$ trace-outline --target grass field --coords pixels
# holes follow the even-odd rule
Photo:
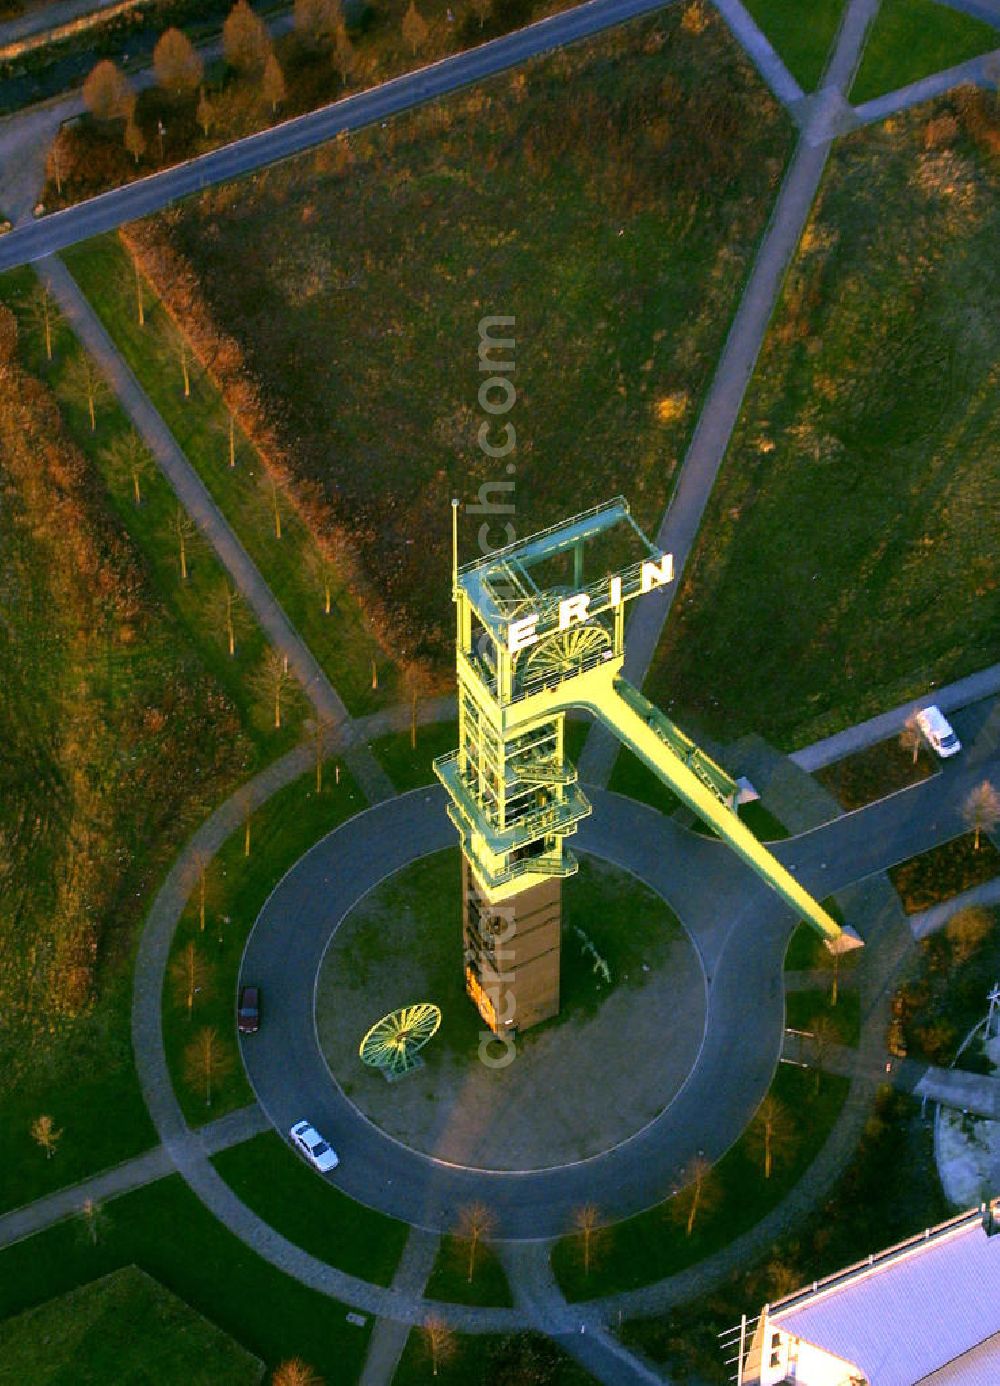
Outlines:
[[[857,990],[848,990],[839,985],[837,1005],[830,1005],[831,992],[830,988],[786,992],[786,1025],[793,1028],[812,1031],[817,1020],[821,1017],[829,1022],[835,1032],[835,1042],[856,1047],[860,1038],[860,999]],[[811,1062],[812,1056],[808,1042],[805,1046],[805,1057]]]
[[[1000,290],[1000,171],[987,152],[1000,133],[1000,114],[987,96],[957,92],[954,98],[840,140],[775,317],[648,682],[650,697],[675,699],[672,714],[691,734],[707,733],[726,743],[754,729],[785,750],[801,745],[1000,659],[1000,590],[991,517],[1000,507],[1000,468],[994,443],[1000,412],[994,366],[1000,347],[1000,318],[985,309]]]
[[[811,92],[817,87],[830,53],[844,7],[844,0],[817,0],[806,8],[797,0],[747,0],[747,8],[805,92]]]
[[[389,1285],[409,1230],[404,1224],[355,1202],[314,1173],[276,1132],[269,1132],[214,1156],[213,1164],[238,1196],[280,1234],[317,1257],[370,1282]]]
[[[700,34],[673,9],[355,137],[347,144],[206,194],[171,214],[170,235],[197,271],[217,322],[237,339],[302,478],[318,487],[334,520],[350,525],[364,573],[392,607],[400,648],[450,668],[449,501],[452,496],[513,504],[515,531],[523,534],[621,489],[650,526],[663,507],[790,147],[791,125],[758,84],[722,22],[708,9]],[[517,445],[503,472],[478,448],[478,425],[490,417],[479,404],[478,322],[491,315],[514,317]],[[462,517],[463,555],[471,548],[482,521]]]
[[[458,744],[458,729],[455,721],[418,726],[415,747],[411,745],[410,731],[390,734],[372,741],[371,749],[385,769],[399,792],[436,782],[431,763],[437,757],[454,750]]]
[[[222,576],[209,553],[191,548],[191,581],[180,583],[173,541],[163,530],[170,503],[153,478],[144,479],[143,506],[135,507],[124,484],[107,469],[104,449],[125,428],[120,414],[104,403],[92,434],[85,409],[68,394],[75,346],[62,322],[53,324],[53,364],[47,367],[41,337],[24,311],[34,276],[23,270],[0,278],[0,299],[18,312],[20,357],[32,378],[6,374],[3,385],[17,396],[5,402],[0,535],[4,559],[2,611],[5,639],[0,716],[6,750],[0,796],[0,876],[3,880],[0,1002],[3,1006],[0,1154],[5,1169],[0,1206],[16,1205],[143,1149],[155,1140],[132,1067],[129,1025],[131,952],[142,907],[178,843],[241,775],[283,749],[294,730],[273,734],[254,687],[254,654],[262,649],[256,629],[245,628],[239,657],[230,661],[205,612]],[[28,1127],[42,1113],[64,1134],[51,1160],[31,1141]]]
[[[851,103],[859,104],[1000,46],[1000,30],[935,0],[883,0],[868,36],[862,59],[850,93]]]
[[[358,607],[335,571],[321,572],[315,543],[281,492],[276,498],[259,457],[237,428],[235,468],[229,466],[228,413],[213,383],[194,360],[188,362],[190,395],[184,396],[181,337],[147,284],[143,287],[145,325],[138,323],[134,272],[127,254],[114,234],[72,247],[65,255],[66,262],[107,329],[285,611],[354,714],[371,711],[398,698],[393,669],[364,626]],[[379,666],[379,688],[372,691],[371,669],[373,658]],[[330,578],[331,613],[326,614],[325,576]],[[279,512],[281,539],[276,536],[275,504]]]
[[[72,1381],[80,1386],[102,1386],[109,1381],[146,1381],[183,1382],[198,1386],[249,1386],[263,1377],[264,1366],[229,1337],[136,1267],[126,1267],[0,1324],[1,1380],[27,1380],[46,1386]]]
[[[783,1107],[791,1135],[783,1161],[776,1161],[771,1178],[765,1180],[760,1156],[749,1128],[714,1167],[705,1188],[704,1206],[689,1237],[686,1233],[687,1206],[669,1201],[611,1227],[594,1237],[590,1275],[584,1275],[580,1238],[571,1235],[556,1243],[552,1260],[557,1279],[569,1300],[578,1300],[639,1286],[674,1273],[722,1248],[760,1220],[797,1182],[820,1149],[845,1099],[848,1081],[822,1074],[818,1092],[814,1074],[784,1065],[777,1070],[771,1091]],[[671,1216],[680,1207],[684,1216]]]
[[[223,1228],[176,1175],[109,1203],[104,1210],[103,1226],[97,1246],[87,1243],[77,1222],[62,1223],[0,1252],[0,1320],[28,1309],[124,1266],[136,1264],[271,1367],[295,1355],[310,1363],[329,1382],[358,1380],[371,1328],[348,1324],[345,1305],[303,1287],[265,1262]]]
[[[313,770],[280,791],[252,815],[250,822],[250,856],[246,855],[246,824],[231,836],[205,870],[206,928],[201,932],[200,885],[197,881],[175,934],[164,989],[164,1043],[176,1093],[189,1122],[199,1125],[254,1099],[239,1054],[235,1023],[238,972],[246,940],[268,895],[288,869],[326,833],[363,806],[362,795],[345,769],[336,784],[335,763],[325,764],[322,791],[318,795]],[[219,1030],[223,1070],[215,1082],[211,1106],[207,1106],[200,1085],[189,1083],[185,1070],[185,1051],[203,1025]],[[200,988],[188,1019],[186,996],[189,972],[180,958],[192,942],[197,952]]]

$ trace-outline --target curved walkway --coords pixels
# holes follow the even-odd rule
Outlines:
[[[453,1229],[457,1206],[485,1202],[498,1219],[498,1237],[539,1239],[563,1234],[575,1208],[592,1201],[610,1218],[621,1218],[659,1202],[677,1187],[690,1160],[703,1151],[714,1162],[738,1138],[770,1084],[780,1050],[784,1011],[781,972],[790,923],[779,903],[724,845],[678,827],[652,809],[601,790],[596,794],[594,817],[580,826],[579,847],[631,872],[668,901],[696,946],[708,981],[706,1029],[692,1069],[666,1109],[635,1133],[597,1156],[538,1169],[483,1169],[428,1155],[401,1143],[370,1122],[332,1080],[320,1049],[313,1012],[314,983],[332,932],[356,903],[385,877],[421,856],[455,845],[441,789],[419,789],[357,815],[317,844],[286,876],[264,906],[246,948],[242,974],[260,985],[269,999],[267,1027],[243,1045],[244,1062],[259,1101],[281,1133],[304,1114],[333,1136],[342,1161],[331,1181],[356,1200],[439,1233]],[[611,1069],[606,1092],[579,1092],[577,1101],[603,1101],[628,1074]],[[633,1042],[654,1049],[661,1033],[655,1025]],[[496,1101],[503,1103],[503,1074],[497,1074]]]

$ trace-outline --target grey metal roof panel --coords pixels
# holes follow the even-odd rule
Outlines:
[[[880,1261],[770,1314],[773,1325],[857,1364],[874,1386],[914,1386],[1000,1332],[1000,1236],[987,1237],[977,1220],[908,1247],[896,1257]],[[983,1378],[984,1386],[996,1386],[1000,1376],[995,1370]],[[970,1386],[979,1386],[978,1378],[970,1376]],[[953,1379],[965,1386],[964,1376]]]

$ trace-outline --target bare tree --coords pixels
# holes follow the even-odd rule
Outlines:
[[[181,369],[184,399],[190,398],[191,390],[191,382],[190,371],[192,356],[191,347],[186,337],[182,333],[178,337],[178,358]]]
[[[334,725],[329,720],[318,718],[307,723],[314,753],[315,781],[315,788],[317,796],[322,793],[323,783],[323,769],[325,757],[327,738]]]
[[[210,975],[207,965],[194,940],[189,940],[171,962],[169,971],[174,994],[175,1004],[186,1010],[188,1020],[192,1020],[195,1001],[199,995],[207,996]]]
[[[204,1089],[206,1106],[211,1106],[214,1090],[228,1075],[232,1067],[230,1055],[224,1048],[218,1030],[214,1027],[206,1027],[199,1031],[185,1049],[184,1063],[186,1080],[190,1086]]]
[[[205,137],[207,138],[215,119],[215,110],[208,98],[203,87],[200,92],[198,104],[196,110],[196,119]]]
[[[789,1158],[794,1144],[794,1132],[788,1112],[778,1098],[769,1093],[764,1097],[747,1132],[762,1155],[765,1179],[770,1179],[775,1162],[780,1163]]]
[[[276,56],[272,50],[268,55],[263,69],[261,91],[266,102],[270,105],[271,113],[275,113],[279,105],[285,101],[287,93],[284,74]]]
[[[98,1201],[88,1197],[81,1206],[79,1216],[79,1224],[83,1239],[89,1246],[96,1246],[108,1232],[110,1221],[102,1204]]]
[[[271,1378],[272,1386],[323,1386],[322,1378],[307,1364],[300,1359],[294,1358],[281,1363],[275,1370]]]
[[[288,665],[287,657],[271,647],[266,654],[262,675],[264,686],[273,701],[274,729],[280,729],[282,725],[282,710],[285,695],[291,681]]]
[[[142,505],[141,481],[150,469],[150,459],[142,440],[133,429],[121,435],[105,450],[104,455],[112,471],[128,478],[132,487],[134,502],[137,507]]]
[[[493,5],[493,0],[472,0],[472,8],[479,21],[479,28],[483,29],[486,19],[491,16]]]
[[[53,328],[55,320],[55,308],[51,295],[45,285],[39,282],[33,288],[24,301],[22,306],[30,324],[42,337],[44,341],[47,360],[51,361],[53,356]]]
[[[828,1016],[818,1015],[813,1022],[811,1044],[814,1060],[816,1093],[820,1090],[823,1070],[831,1052],[840,1039],[840,1031]]]
[[[835,947],[831,948],[823,946],[819,949],[818,956],[819,964],[822,969],[829,969],[831,976],[831,983],[829,1001],[831,1008],[836,1007],[839,997],[839,976],[841,957],[841,951]]]
[[[30,1132],[32,1139],[44,1150],[47,1159],[51,1159],[56,1152],[63,1133],[61,1129],[56,1129],[52,1117],[47,1114],[42,1114],[31,1123]]]
[[[220,618],[224,628],[227,646],[230,657],[235,657],[237,646],[237,631],[242,613],[241,598],[239,592],[228,580],[224,580],[217,602]]]
[[[977,952],[992,930],[992,915],[982,908],[971,906],[957,911],[948,921],[945,927],[945,935],[950,946],[953,964],[958,967],[965,963]]]
[[[475,1202],[459,1209],[456,1237],[469,1243],[468,1280],[471,1284],[474,1272],[477,1251],[480,1242],[489,1239],[496,1229],[496,1218],[492,1211],[482,1202]]]
[[[52,141],[46,156],[46,177],[55,180],[58,195],[62,195],[64,178],[68,177],[74,166],[74,151],[66,128],[60,127]]]
[[[140,326],[145,326],[145,305],[144,298],[143,281],[137,260],[133,262],[136,301],[137,321]]]
[[[198,904],[199,922],[199,931],[204,933],[206,921],[208,874],[212,859],[208,853],[198,849],[193,852],[192,861],[195,868]]]
[[[912,762],[916,764],[919,753],[924,743],[922,734],[917,721],[916,714],[912,713],[907,717],[899,734],[899,745],[903,750],[912,751]]]
[[[432,1362],[432,1375],[437,1376],[439,1365],[447,1361],[454,1353],[456,1346],[456,1339],[453,1331],[444,1320],[437,1316],[431,1315],[424,1320],[423,1329],[424,1341]]]
[[[371,658],[371,687],[372,691],[376,691],[378,688],[378,673],[376,661],[374,657]]]
[[[709,1211],[721,1194],[711,1161],[700,1155],[692,1158],[681,1175],[682,1188],[668,1203],[668,1208],[675,1219],[684,1221],[686,1237],[691,1237],[700,1212]]]
[[[240,806],[242,811],[244,832],[244,857],[249,858],[251,851],[251,837],[252,823],[253,801],[249,790],[243,790],[240,796]]]
[[[279,502],[279,488],[277,479],[273,472],[267,472],[267,477],[270,489],[276,538],[280,540],[282,535],[281,512]]]
[[[426,46],[429,35],[429,29],[427,23],[417,9],[415,0],[410,0],[410,4],[403,17],[402,24],[402,35],[404,40],[410,48],[411,54],[415,56],[417,52]]]
[[[133,156],[134,163],[138,164],[146,149],[146,139],[138,123],[131,116],[126,124],[124,134],[124,144],[126,151]]]
[[[306,562],[310,574],[322,594],[323,608],[324,614],[330,615],[332,611],[332,592],[335,569],[333,562],[327,553],[321,547],[317,546],[307,551]]]
[[[92,359],[87,353],[80,353],[74,357],[67,368],[65,380],[65,388],[72,401],[88,411],[91,431],[96,431],[96,411],[98,404],[102,403],[108,394],[108,385]]]
[[[595,1233],[599,1226],[599,1211],[595,1204],[586,1204],[574,1210],[572,1217],[572,1223],[575,1232],[580,1239],[582,1252],[582,1259],[585,1277],[589,1276],[592,1248]]]
[[[974,849],[979,850],[981,832],[991,832],[1000,820],[1000,795],[987,779],[970,791],[962,805],[962,817],[966,824],[974,833]]]
[[[233,470],[236,465],[236,416],[227,409],[224,419],[213,422],[211,429],[226,440],[228,466]]]
[[[178,504],[173,515],[172,526],[178,546],[181,579],[186,582],[188,578],[188,566],[187,562],[188,546],[194,536],[195,530],[194,524],[182,506]]]
[[[334,63],[342,82],[346,86],[356,71],[358,62],[357,53],[344,26],[340,26],[337,30],[334,43]]]
[[[262,72],[272,46],[265,23],[250,7],[245,0],[238,0],[223,25],[223,51],[226,62],[243,75],[252,75]]]
[[[124,74],[112,60],[104,59],[96,64],[87,77],[83,86],[83,100],[87,108],[97,120],[106,120],[129,117],[134,109],[135,95]]]
[[[204,65],[200,56],[188,38],[177,27],[171,27],[164,32],[157,42],[153,52],[153,68],[158,85],[174,96],[181,96],[193,92],[201,83],[204,71]]]

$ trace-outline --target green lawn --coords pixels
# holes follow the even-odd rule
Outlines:
[[[169,216],[168,235],[197,273],[215,321],[237,340],[300,477],[319,491],[333,523],[350,527],[362,574],[388,603],[401,650],[452,669],[453,618],[449,598],[450,498],[514,505],[519,536],[623,490],[648,528],[662,513],[791,147],[792,125],[759,83],[722,21],[708,7],[700,34],[673,8],[349,138],[347,166],[339,150],[326,149],[187,202]],[[494,316],[514,318],[517,401],[509,417],[521,439],[510,462],[494,463],[479,448],[479,321]],[[501,532],[480,514],[462,512],[462,557]]]
[[[831,987],[786,992],[786,1025],[793,1028],[811,1031],[820,1017],[829,1021],[836,1033],[836,1042],[855,1047],[860,1041],[860,997],[857,989],[846,989],[841,978],[836,1005],[830,1005]],[[808,1044],[806,1044],[806,1057],[811,1059]]]
[[[1000,113],[992,96],[961,93],[838,141],[815,209],[788,279],[646,685],[651,699],[675,699],[673,713],[684,730],[726,743],[755,730],[783,749],[798,747],[1000,659],[1000,596],[991,516],[1000,510],[1000,467],[995,446],[1000,407],[991,365],[1000,352],[1000,317],[983,307],[1000,294],[1000,170],[986,152],[1000,135]]]
[[[194,1386],[247,1386],[263,1377],[264,1366],[228,1336],[136,1267],[126,1267],[0,1324],[0,1381],[31,1381],[39,1386],[54,1386],[72,1381],[80,1386],[102,1386],[109,1381],[136,1382],[153,1380],[190,1383]]]
[[[441,1301],[490,1306],[509,1306],[513,1303],[507,1278],[499,1259],[489,1246],[477,1245],[473,1275],[470,1283],[468,1272],[469,1268],[470,1242],[452,1236],[443,1236],[424,1294],[427,1298]]]
[[[432,768],[432,761],[439,756],[455,750],[458,743],[457,723],[452,721],[417,727],[415,747],[411,745],[410,730],[381,737],[371,743],[371,749],[385,769],[399,792],[436,782]]]
[[[816,88],[828,60],[844,6],[844,0],[813,0],[807,7],[798,0],[746,0],[746,6],[758,25],[766,35],[804,91],[811,92]]]
[[[825,966],[830,954],[823,941],[812,927],[803,921],[798,924],[792,934],[787,947],[784,965],[785,969],[790,971],[811,970]],[[827,897],[821,902],[824,909],[843,927],[845,921],[843,913],[834,897]],[[840,963],[842,975],[846,968],[853,967],[859,956],[858,950],[853,950]]]
[[[869,34],[860,66],[850,93],[850,101],[856,105],[914,82],[937,71],[953,66],[980,54],[1000,47],[1000,30],[935,0],[883,0]]]
[[[144,286],[145,326],[137,322],[134,272],[127,254],[114,234],[72,247],[63,257],[95,310],[289,617],[354,714],[366,713],[398,698],[395,673],[364,626],[358,606],[341,578],[331,571],[331,613],[326,615],[324,577],[317,567],[317,549],[308,531],[281,492],[276,499],[259,456],[237,429],[236,467],[229,467],[228,414],[214,384],[195,362],[190,363],[190,397],[184,395],[181,359],[182,338],[148,286]],[[379,666],[378,690],[372,690],[371,665],[374,658]],[[276,536],[275,503],[278,507],[281,537]]]
[[[38,1305],[122,1266],[136,1264],[271,1367],[295,1355],[307,1361],[330,1382],[358,1380],[371,1326],[356,1327],[347,1322],[345,1305],[305,1288],[270,1266],[220,1225],[177,1175],[109,1203],[104,1210],[105,1225],[98,1246],[88,1245],[77,1222],[62,1223],[0,1252],[0,1319]]]
[[[435,1374],[426,1334],[422,1329],[413,1329],[409,1335],[400,1363],[393,1376],[393,1386],[422,1386],[435,1381],[440,1386],[547,1386],[593,1386],[594,1378],[549,1339],[536,1334],[521,1334],[504,1338],[492,1335],[449,1335],[442,1349]]]
[[[200,930],[200,885],[196,883],[174,937],[164,990],[164,1041],[175,1090],[189,1123],[201,1124],[254,1099],[239,1056],[235,1025],[237,978],[246,940],[263,904],[282,876],[316,841],[364,805],[362,795],[345,769],[336,784],[335,762],[325,764],[322,792],[318,794],[312,770],[280,791],[250,817],[250,857],[245,856],[246,825],[229,838],[206,869],[206,929]],[[214,1026],[219,1032],[226,1075],[216,1083],[211,1106],[207,1106],[202,1091],[186,1080],[184,1051],[202,1026]],[[186,1006],[186,981],[176,978],[177,960],[192,941],[204,975],[189,1021]]]
[[[775,1075],[771,1091],[782,1105],[791,1134],[785,1158],[776,1164],[770,1179],[765,1180],[760,1156],[749,1128],[715,1166],[706,1187],[704,1210],[698,1215],[691,1235],[687,1237],[684,1217],[672,1215],[671,1200],[598,1233],[593,1242],[590,1275],[584,1275],[581,1240],[576,1234],[565,1237],[554,1246],[552,1262],[559,1283],[570,1300],[586,1299],[646,1284],[676,1272],[716,1252],[753,1226],[788,1193],[820,1150],[846,1097],[848,1080],[822,1075],[818,1093],[814,1074],[782,1064]]]
[[[406,1225],[357,1203],[313,1172],[276,1132],[268,1132],[213,1157],[214,1166],[239,1197],[278,1232],[311,1254],[369,1282],[389,1285],[407,1237]]]

